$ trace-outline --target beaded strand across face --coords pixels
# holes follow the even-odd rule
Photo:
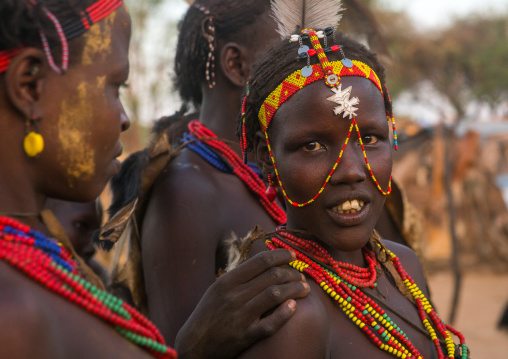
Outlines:
[[[365,162],[371,177],[379,191],[384,195],[388,195],[391,191],[391,176],[386,192],[382,189],[373,172],[369,163],[361,137],[360,131],[356,119],[356,109],[360,102],[357,97],[350,98],[352,87],[343,89],[340,81],[342,76],[356,76],[368,79],[377,87],[384,98],[380,80],[374,71],[366,64],[362,62],[345,58],[340,46],[327,47],[323,49],[318,38],[324,38],[328,35],[333,34],[333,28],[328,28],[323,31],[317,31],[310,29],[304,29],[300,35],[292,35],[290,41],[298,41],[301,45],[298,52],[300,58],[307,58],[308,62],[306,66],[288,76],[265,100],[260,109],[258,116],[261,128],[264,132],[271,159],[279,185],[285,198],[292,206],[301,207],[308,205],[316,200],[329,182],[341,159],[353,130],[357,133]],[[324,78],[326,85],[330,87],[333,94],[326,99],[339,105],[333,109],[336,115],[343,114],[342,118],[348,117],[353,120],[338,158],[317,194],[307,201],[302,203],[295,202],[287,194],[279,174],[268,136],[268,129],[271,121],[276,112],[291,96],[308,85]],[[343,60],[329,62],[325,52],[339,51],[343,54]],[[394,118],[387,112],[387,119],[392,119],[395,143],[395,149],[398,149]],[[302,39],[309,38],[314,49],[310,49],[302,44]],[[310,57],[317,54],[320,62],[310,66]]]

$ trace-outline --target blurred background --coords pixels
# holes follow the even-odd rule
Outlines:
[[[399,137],[399,151],[394,154],[394,178],[403,190],[405,198],[416,210],[405,214],[405,221],[418,222],[416,241],[429,281],[432,298],[445,321],[450,321],[465,334],[475,359],[489,356],[508,357],[508,332],[499,328],[498,324],[508,299],[508,0],[343,0],[346,9],[340,29],[353,35],[379,53],[386,67]],[[171,86],[171,80],[178,21],[188,7],[188,0],[127,0],[133,19],[130,86],[121,94],[130,114],[132,127],[123,137],[125,156],[146,146],[152,121],[180,109],[180,103]]]

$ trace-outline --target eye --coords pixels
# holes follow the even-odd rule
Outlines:
[[[363,144],[368,145],[374,144],[378,142],[379,140],[377,136],[373,135],[365,135],[367,136],[363,136],[362,139]]]
[[[319,150],[324,149],[324,146],[319,143],[320,142],[313,141],[311,142],[309,142],[302,146],[302,150],[308,152],[316,151]]]

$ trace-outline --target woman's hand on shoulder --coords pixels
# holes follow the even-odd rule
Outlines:
[[[178,334],[175,345],[180,359],[207,358],[232,358],[258,341],[274,334],[291,318],[297,309],[295,299],[305,297],[309,292],[310,288],[301,274],[295,270],[285,265],[294,260],[294,253],[286,250],[274,250],[260,253],[219,278],[207,291],[194,311],[192,315]]]

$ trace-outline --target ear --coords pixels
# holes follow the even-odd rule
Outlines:
[[[221,54],[221,65],[222,71],[228,80],[237,87],[244,87],[246,84],[249,76],[248,55],[246,48],[233,42],[229,42],[222,47]]]
[[[32,116],[39,118],[42,116],[42,107],[40,104],[42,96],[43,82],[47,74],[48,70],[44,56],[41,50],[34,48],[28,48],[23,50],[13,58],[5,74],[5,80],[8,99],[14,107],[23,114],[26,119]]]
[[[273,179],[275,177],[275,173],[273,164],[270,155],[265,135],[262,131],[257,131],[254,138],[253,149],[256,156],[256,162],[263,175],[266,180],[268,176],[268,174],[271,174]]]

